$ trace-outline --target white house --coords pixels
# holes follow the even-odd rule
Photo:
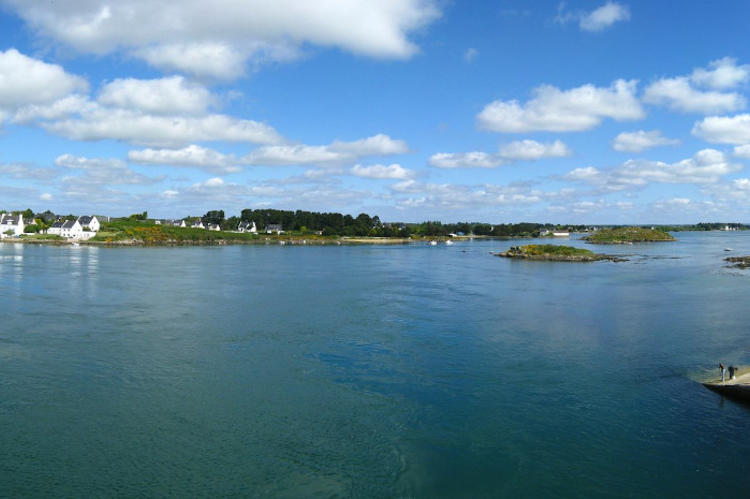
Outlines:
[[[84,238],[84,232],[82,227],[78,220],[70,221],[72,220],[68,220],[63,222],[60,231],[60,236],[71,239],[80,239]],[[88,236],[87,238],[92,236]]]
[[[172,220],[168,222],[171,225],[175,227],[180,227],[184,228],[187,226],[185,220]]]
[[[218,224],[214,224],[210,223],[206,225],[206,228],[211,231],[220,231],[221,229],[220,225]]]
[[[196,221],[191,224],[191,228],[197,228],[204,229],[206,228],[201,220],[197,220],[199,221]]]
[[[9,237],[9,234],[5,234],[8,232],[12,232],[11,237],[19,235],[23,233],[26,225],[23,219],[23,215],[0,214],[0,238]],[[32,219],[29,224],[34,222]]]
[[[280,234],[284,232],[282,229],[282,225],[280,224],[267,224],[265,228],[265,232],[268,234],[277,233],[275,234]]]
[[[98,232],[100,228],[100,223],[96,216],[82,216],[78,218],[78,221],[84,231]]]
[[[257,229],[254,221],[247,222],[249,221],[241,221],[238,226],[238,227],[237,231],[242,233],[247,232],[253,233],[257,233]]]

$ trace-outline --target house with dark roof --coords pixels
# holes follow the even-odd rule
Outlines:
[[[81,216],[77,219],[82,228],[86,232],[98,232],[100,228],[100,223],[96,216]]]
[[[256,225],[254,221],[244,221],[244,220],[239,223],[237,230],[238,232],[243,233],[248,232],[253,233],[257,233],[257,230]]]
[[[0,214],[0,238],[20,236],[24,231],[25,227],[33,222],[33,220],[24,223],[23,215]]]
[[[274,233],[279,234],[283,233],[282,225],[280,224],[267,224],[265,228],[265,233],[270,234]]]

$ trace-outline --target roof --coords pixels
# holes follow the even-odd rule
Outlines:
[[[79,223],[82,225],[87,225],[91,223],[94,218],[93,216],[80,216],[78,219]]]
[[[63,225],[64,221],[60,220],[57,220],[52,224],[50,228],[61,228]]]
[[[64,222],[61,227],[64,229],[69,229],[74,227],[77,222],[76,220],[68,220]]]

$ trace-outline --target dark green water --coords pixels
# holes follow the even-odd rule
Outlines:
[[[256,247],[112,249],[0,245],[0,496],[77,497],[224,497],[746,497],[750,479],[750,409],[719,397],[691,380],[718,362],[750,364],[750,272],[723,269],[724,247],[750,255],[750,233],[682,233],[678,243],[595,249],[636,255],[627,263],[574,264],[508,261],[488,255],[517,242],[469,242],[446,246],[346,247]]]

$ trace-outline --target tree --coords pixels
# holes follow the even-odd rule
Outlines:
[[[203,224],[217,224],[221,225],[225,218],[224,210],[209,210],[202,218]]]

